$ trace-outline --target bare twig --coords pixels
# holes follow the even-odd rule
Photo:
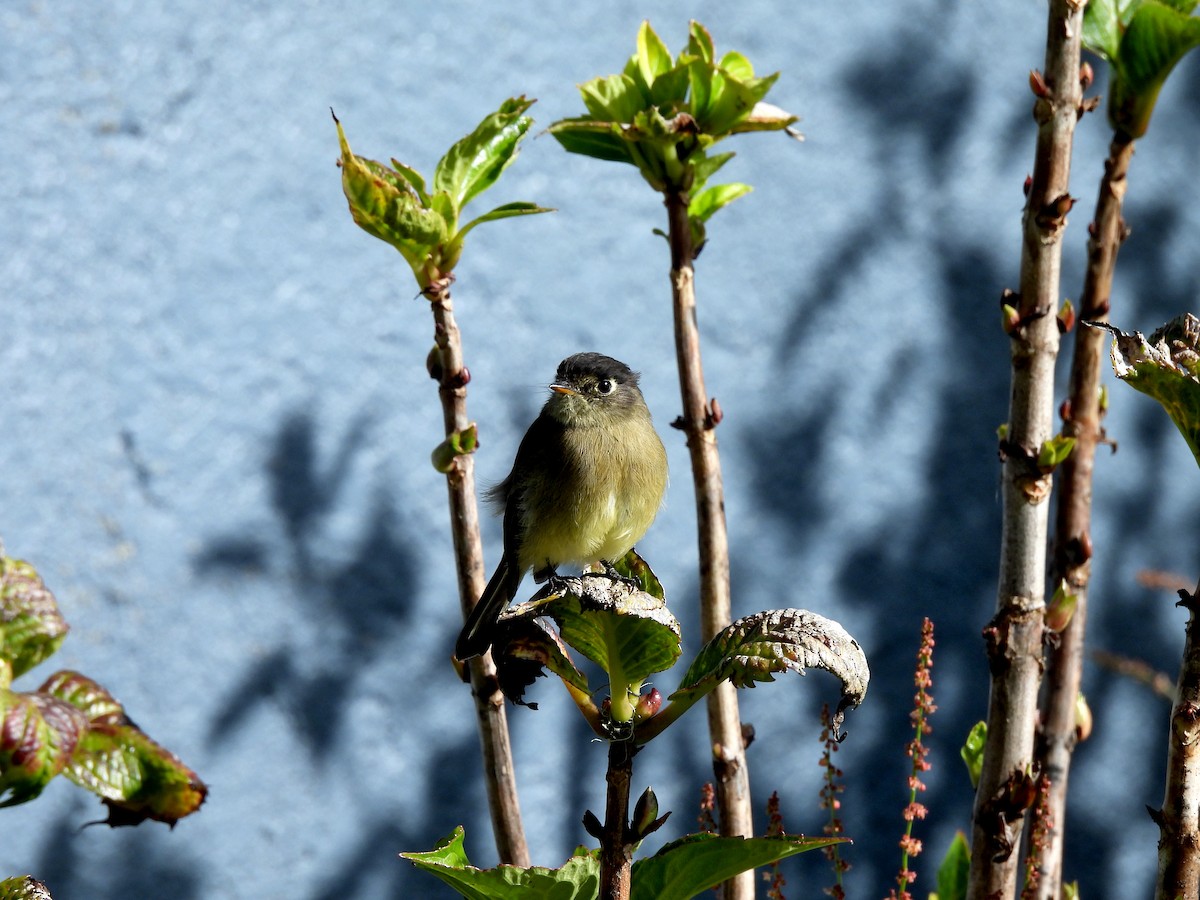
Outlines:
[[[1047,777],[1044,773],[1039,780],[1037,787],[1037,796],[1030,816],[1031,820],[1027,841],[1028,845],[1025,860],[1025,885],[1021,894],[1021,900],[1031,900],[1042,895],[1044,890],[1043,880],[1044,857],[1049,845],[1049,835],[1054,830],[1055,824],[1050,816],[1049,800],[1051,793]],[[1057,900],[1062,894],[1057,894],[1053,896]]]
[[[1195,595],[1180,590],[1180,604],[1189,612],[1183,658],[1170,725],[1165,796],[1161,810],[1149,812],[1160,828],[1158,876],[1154,900],[1172,900],[1179,897],[1195,897],[1200,895],[1200,759],[1200,627],[1197,620],[1197,597],[1200,593],[1199,586]]]
[[[531,864],[520,813],[506,713],[490,652],[468,663],[479,728],[488,798],[498,854],[501,862],[526,868]],[[485,581],[472,455],[458,455],[446,475],[450,509],[450,518],[460,598],[464,619],[483,591]],[[434,318],[438,365],[431,373],[438,379],[446,436],[459,433],[469,427],[466,406],[466,385],[470,378],[463,362],[461,336],[454,317],[450,291],[451,277],[444,277],[433,282],[424,292],[430,303]]]
[[[1138,571],[1135,577],[1138,583],[1145,587],[1177,594],[1179,590],[1187,590],[1190,586],[1189,581],[1181,575],[1172,572],[1146,569]]]
[[[627,900],[630,892],[633,843],[629,830],[629,802],[632,778],[632,759],[638,748],[630,741],[615,740],[609,744],[609,759],[607,775],[606,813],[601,840],[601,881],[599,895],[600,900]]]
[[[1076,439],[1075,447],[1060,469],[1051,580],[1054,585],[1065,583],[1067,592],[1076,597],[1074,613],[1048,660],[1038,758],[1047,792],[1044,800],[1048,824],[1041,853],[1036,895],[1039,900],[1056,900],[1061,894],[1064,829],[1069,768],[1076,740],[1076,700],[1081,686],[1092,544],[1090,532],[1093,470],[1097,444],[1103,437],[1100,401],[1101,373],[1108,336],[1103,330],[1079,326],[1075,331],[1069,395],[1062,408],[1065,435]],[[1110,310],[1110,295],[1117,254],[1127,231],[1121,216],[1128,166],[1133,154],[1133,140],[1119,133],[1113,140],[1100,185],[1094,220],[1090,227],[1088,262],[1079,312],[1084,321],[1106,321]]]
[[[1166,673],[1155,669],[1145,661],[1101,650],[1093,650],[1091,656],[1096,665],[1116,674],[1146,685],[1155,694],[1169,702],[1173,702],[1175,698],[1175,685],[1173,679]]]
[[[1034,115],[1038,128],[1035,162],[1024,215],[1019,296],[1008,299],[1018,314],[1011,327],[1012,385],[1007,435],[1002,444],[1004,512],[996,615],[985,631],[992,679],[988,715],[988,734],[974,808],[971,870],[968,898],[1013,897],[1017,879],[1016,845],[1032,794],[1023,788],[1030,784],[1042,650],[1050,476],[1036,465],[1041,446],[1052,437],[1054,367],[1059,341],[1056,313],[1059,297],[1061,238],[1072,201],[1068,192],[1072,139],[1082,97],[1079,75],[1083,3],[1078,0],[1050,0],[1044,77],[1034,72],[1030,80],[1035,94]]]
[[[728,548],[722,480],[715,428],[721,414],[715,400],[710,405],[704,386],[694,286],[693,249],[686,192],[669,190],[664,196],[668,214],[675,335],[683,411],[677,426],[684,430],[691,460],[697,513],[702,641],[707,641],[732,622]],[[720,834],[727,836],[753,835],[752,810],[744,742],[735,687],[725,681],[708,696],[707,706],[718,801]],[[744,873],[726,882],[723,900],[753,900],[755,889],[753,871]]]

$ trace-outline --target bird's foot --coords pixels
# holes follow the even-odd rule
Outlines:
[[[544,580],[547,586],[552,593],[561,594],[567,589],[570,578],[569,576],[562,576],[558,574],[556,569],[550,568],[538,574],[543,576],[537,580]]]
[[[642,584],[635,578],[623,575],[618,571],[612,563],[607,560],[599,560],[604,571],[598,572],[585,572],[583,577],[601,577],[618,582],[633,588],[640,589]]]

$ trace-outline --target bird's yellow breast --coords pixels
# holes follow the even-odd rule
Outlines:
[[[563,564],[580,566],[599,560],[615,561],[623,556],[643,536],[655,518],[666,486],[666,454],[647,414],[626,416],[619,428],[572,426],[563,431],[563,467],[557,478],[532,486],[524,505],[527,513],[521,551],[521,565],[538,571],[549,565]]]

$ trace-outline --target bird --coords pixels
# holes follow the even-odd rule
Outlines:
[[[558,565],[585,566],[599,561],[607,572],[644,536],[658,514],[668,482],[667,455],[639,386],[639,375],[623,362],[593,351],[568,356],[557,368],[550,396],[520,442],[510,474],[487,495],[503,512],[503,556],[457,639],[455,656],[462,661],[482,654],[491,647],[498,618],[515,596],[525,574],[532,571],[538,583],[554,576]]]

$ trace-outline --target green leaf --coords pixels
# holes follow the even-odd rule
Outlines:
[[[1113,68],[1109,90],[1108,116],[1113,129],[1135,139],[1142,136],[1147,129],[1162,85],[1180,59],[1200,43],[1200,21],[1191,17],[1198,0],[1093,0],[1084,12],[1083,45],[1108,59]]]
[[[431,462],[435,470],[443,474],[448,474],[456,467],[458,458],[473,453],[477,446],[477,428],[476,423],[472,422],[464,429],[452,432],[431,452]]]
[[[694,175],[692,187],[693,194],[700,192],[711,177],[725,165],[735,154],[730,152],[709,155],[708,153],[699,154],[691,160]]]
[[[665,44],[652,28],[648,20],[644,20],[638,31],[636,59],[637,67],[647,87],[653,85],[658,77],[672,70],[674,66],[673,59],[669,50]]]
[[[650,93],[651,101],[654,105],[667,110],[673,113],[686,107],[686,97],[689,84],[688,65],[677,65],[658,76],[650,86]]]
[[[92,679],[75,671],[63,670],[52,674],[39,688],[39,692],[69,703],[83,714],[90,723],[121,724],[125,719],[123,707],[106,689]]]
[[[709,62],[699,58],[693,60],[687,67],[689,79],[689,111],[701,128],[706,130],[711,117],[711,113],[715,100],[714,79],[722,79]]]
[[[207,787],[177,756],[159,745],[127,720],[125,724],[93,724],[81,740],[65,774],[72,781],[102,798],[109,810],[108,823],[113,826],[136,825],[147,819],[171,824],[199,809],[207,794]]]
[[[445,224],[444,232],[446,236],[455,235],[458,225],[459,210],[454,199],[445,189],[437,191],[429,197],[428,208],[440,216]]]
[[[17,677],[42,662],[57,650],[69,629],[59,610],[55,599],[33,567],[25,562],[0,555],[0,658],[11,663],[12,677]]]
[[[1076,443],[1075,438],[1059,434],[1044,442],[1040,447],[1037,462],[1040,469],[1045,472],[1052,471],[1069,457]]]
[[[446,238],[446,221],[438,212],[425,208],[408,178],[377,162],[353,154],[340,122],[335,119],[341,150],[342,186],[354,221],[368,233],[392,245],[409,263],[420,286],[427,287],[431,276],[432,253]]]
[[[689,26],[689,40],[687,50],[688,54],[696,57],[705,63],[712,64],[714,59],[714,46],[710,33],[700,22],[692,21]]]
[[[661,583],[646,561],[635,550],[630,550],[619,560],[612,565],[619,575],[636,580],[639,586],[640,590],[660,600],[664,599],[664,590]]]
[[[1085,10],[1082,37],[1083,45],[1088,49],[1104,57],[1110,61],[1115,61],[1118,55],[1121,35],[1140,0],[1090,0]]]
[[[613,720],[627,723],[633,716],[633,703],[646,676],[672,666],[681,653],[679,625],[661,598],[616,580],[594,575],[559,579],[560,595],[551,594],[538,613],[556,620],[563,641],[605,670],[609,677]]]
[[[109,809],[108,823],[113,826],[138,824],[148,818],[171,824],[197,810],[205,799],[207,789],[195,773],[170,752],[145,735],[125,714],[122,706],[107,690],[93,680],[76,672],[64,671],[51,676],[39,689],[39,695],[70,704],[87,722],[86,732],[81,736],[64,774],[72,781],[102,798]]]
[[[760,101],[753,106],[750,115],[738,121],[729,131],[733,134],[768,131],[784,131],[791,137],[800,141],[804,139],[802,134],[789,126],[799,121],[799,117],[771,104]]]
[[[54,900],[45,885],[31,876],[19,876],[3,879],[0,883],[0,900]]]
[[[966,765],[973,789],[977,788],[982,768],[984,749],[986,744],[987,730],[987,725],[986,721],[979,721],[970,731],[960,751],[960,755]]]
[[[1069,593],[1066,579],[1061,579],[1049,603],[1047,604],[1044,619],[1046,629],[1053,633],[1060,633],[1066,628],[1073,616],[1078,604],[1078,595]]]
[[[1161,87],[1174,67],[1187,52],[1200,44],[1200,21],[1156,0],[1144,0],[1136,9],[1122,38],[1115,66],[1115,77],[1110,89],[1109,116],[1113,126],[1135,138],[1142,136],[1147,129]]]
[[[572,581],[561,600],[543,612],[558,621],[564,641],[603,668],[612,676],[619,671],[628,683],[638,685],[650,674],[670,668],[680,655],[679,626],[661,599],[641,591],[591,578]]]
[[[845,842],[844,838],[809,838],[802,835],[783,835],[757,838],[723,837],[707,833],[697,833],[666,844],[653,856],[633,863],[630,900],[687,900],[742,872],[778,861],[793,855]]]
[[[958,831],[940,865],[937,874],[937,900],[965,900],[967,893],[970,859],[971,855],[969,844],[963,832]]]
[[[600,869],[597,851],[580,853],[573,856],[559,869],[532,867],[526,869],[505,865],[483,871],[470,865],[463,846],[464,832],[460,825],[450,835],[438,842],[431,852],[404,852],[399,855],[440,880],[470,900],[517,900],[540,897],[556,900],[595,900],[599,892]]]
[[[19,693],[0,688],[0,807],[14,806],[34,799],[55,776],[64,771],[88,727],[87,718],[67,702],[39,693]]]
[[[634,163],[627,141],[619,134],[619,127],[613,123],[586,118],[563,119],[551,125],[548,130],[566,151],[603,160],[630,163]]]
[[[484,223],[513,217],[546,213],[556,211],[550,208],[544,208],[530,202],[522,202],[518,201],[502,205],[472,220],[459,231],[458,236],[459,241],[470,231],[477,226]]]
[[[646,107],[640,90],[632,78],[624,74],[598,77],[582,84],[579,89],[587,111],[594,120],[622,124],[630,124],[637,113]]]
[[[516,158],[519,144],[533,123],[531,118],[521,115],[535,102],[522,97],[507,100],[498,111],[487,116],[473,132],[454,144],[437,165],[433,179],[434,191],[445,190],[453,202],[454,209],[460,212],[472,198],[492,186],[503,172]]]
[[[1139,332],[1129,334],[1107,325],[1102,325],[1114,335],[1111,354],[1114,370],[1118,378],[1157,400],[1164,408],[1182,434],[1198,463],[1200,465],[1200,319],[1186,313],[1154,332],[1148,342]]]
[[[720,209],[752,191],[752,187],[748,185],[739,183],[710,186],[692,197],[688,209],[689,218],[705,222]]]
[[[803,674],[807,668],[820,668],[840,678],[843,684],[843,697],[838,710],[858,705],[865,696],[870,676],[865,656],[860,646],[838,623],[805,610],[782,609],[766,611],[743,617],[724,629],[703,647],[683,677],[681,686],[669,699],[673,702],[689,699],[693,702],[721,682],[729,679],[736,687],[753,687],[755,683],[774,681],[774,674],[791,671]]]
[[[430,206],[430,199],[423,176],[413,168],[392,158],[391,163],[395,172],[404,178],[413,189],[424,206]]]
[[[723,56],[718,65],[730,77],[743,82],[749,82],[753,80],[754,76],[753,66],[745,56],[735,51],[729,51]]]
[[[590,80],[580,88],[588,115],[554,123],[549,130],[569,152],[636,165],[645,181],[658,192],[689,191],[697,193],[727,155],[705,172],[701,171],[708,147],[735,132],[785,130],[800,138],[790,127],[798,118],[762,101],[779,74],[757,79],[747,57],[731,50],[716,62],[711,37],[702,24],[691,22],[687,49],[672,62],[667,48],[646,22],[639,32],[636,53],[627,61],[623,73]],[[697,247],[704,241],[703,219],[692,221]]]
[[[766,95],[778,77],[778,73],[748,82],[742,82],[717,71],[713,76],[713,94],[710,108],[707,115],[701,122],[702,130],[715,136],[724,136],[734,132],[739,123],[749,119],[756,106]]]
[[[558,579],[559,593],[545,587],[531,600],[508,609],[501,617],[492,651],[504,694],[515,702],[523,702],[524,688],[546,669],[561,677],[578,704],[591,693],[586,676],[572,662],[565,649],[568,643],[607,671],[613,696],[614,719],[627,722],[638,690],[647,675],[671,667],[680,655],[678,623],[666,608],[661,584],[647,563],[633,550],[613,565],[618,574],[637,581],[637,588],[600,575]],[[542,618],[554,619],[562,637],[547,631],[541,624]]]

